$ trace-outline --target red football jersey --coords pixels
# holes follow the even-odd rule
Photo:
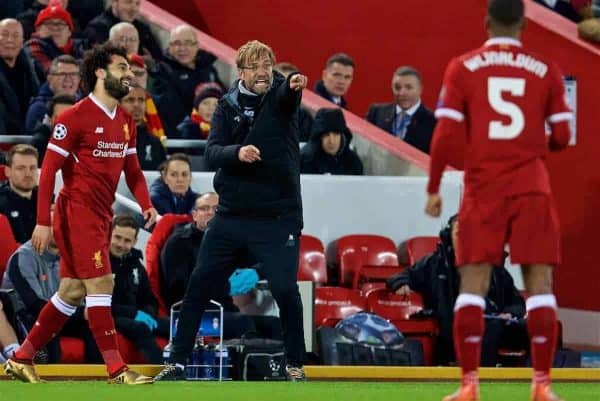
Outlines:
[[[518,40],[509,38],[491,38],[482,47],[452,60],[446,70],[438,107],[435,114],[438,119],[448,118],[465,124],[466,140],[464,166],[465,195],[489,196],[496,197],[535,192],[550,193],[549,177],[544,160],[549,145],[546,136],[545,122],[552,124],[570,120],[573,116],[565,101],[565,91],[561,73],[556,65],[525,49]],[[432,156],[432,176],[429,193],[437,192],[435,180],[434,161]]]
[[[84,205],[103,215],[112,216],[112,205],[115,199],[115,192],[128,155],[136,156],[136,126],[131,116],[118,106],[111,112],[91,94],[59,115],[56,121],[47,149],[57,153],[66,158],[62,168],[63,186],[60,195]]]

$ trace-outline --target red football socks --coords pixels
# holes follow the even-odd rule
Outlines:
[[[478,384],[478,377],[477,372],[479,364],[480,358],[482,337],[484,330],[483,310],[485,306],[485,302],[483,298],[479,296],[471,294],[460,294],[455,303],[454,316],[454,342],[457,359],[462,369],[463,384],[471,383]]]
[[[532,366],[534,370],[533,382],[536,384],[550,384],[550,371],[553,362],[557,339],[556,301],[554,295],[548,294],[532,296],[528,298],[526,303],[528,312],[527,319],[528,330],[531,346],[531,354]]]

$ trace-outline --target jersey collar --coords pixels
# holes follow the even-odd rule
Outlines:
[[[113,121],[116,115],[117,107],[115,107],[112,111],[107,108],[97,97],[93,95],[94,94],[90,92],[89,97],[92,101],[94,103]]]
[[[495,37],[487,40],[484,44],[484,46],[489,47],[487,46],[502,45],[507,45],[519,47],[522,47],[522,43],[518,40],[513,38],[507,37]]]

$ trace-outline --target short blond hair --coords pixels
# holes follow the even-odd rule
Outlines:
[[[247,66],[250,61],[257,60],[265,56],[269,57],[272,63],[275,64],[275,56],[271,48],[267,45],[257,40],[253,40],[246,43],[239,48],[237,52],[236,60],[236,64],[238,68],[243,68]]]

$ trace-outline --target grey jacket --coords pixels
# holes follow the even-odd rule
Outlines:
[[[46,250],[42,255],[37,254],[33,248],[30,240],[20,246],[10,258],[7,267],[2,284],[2,288],[15,290],[17,311],[26,311],[27,314],[37,316],[46,303],[58,289],[60,280],[59,267],[59,255],[53,255]]]

